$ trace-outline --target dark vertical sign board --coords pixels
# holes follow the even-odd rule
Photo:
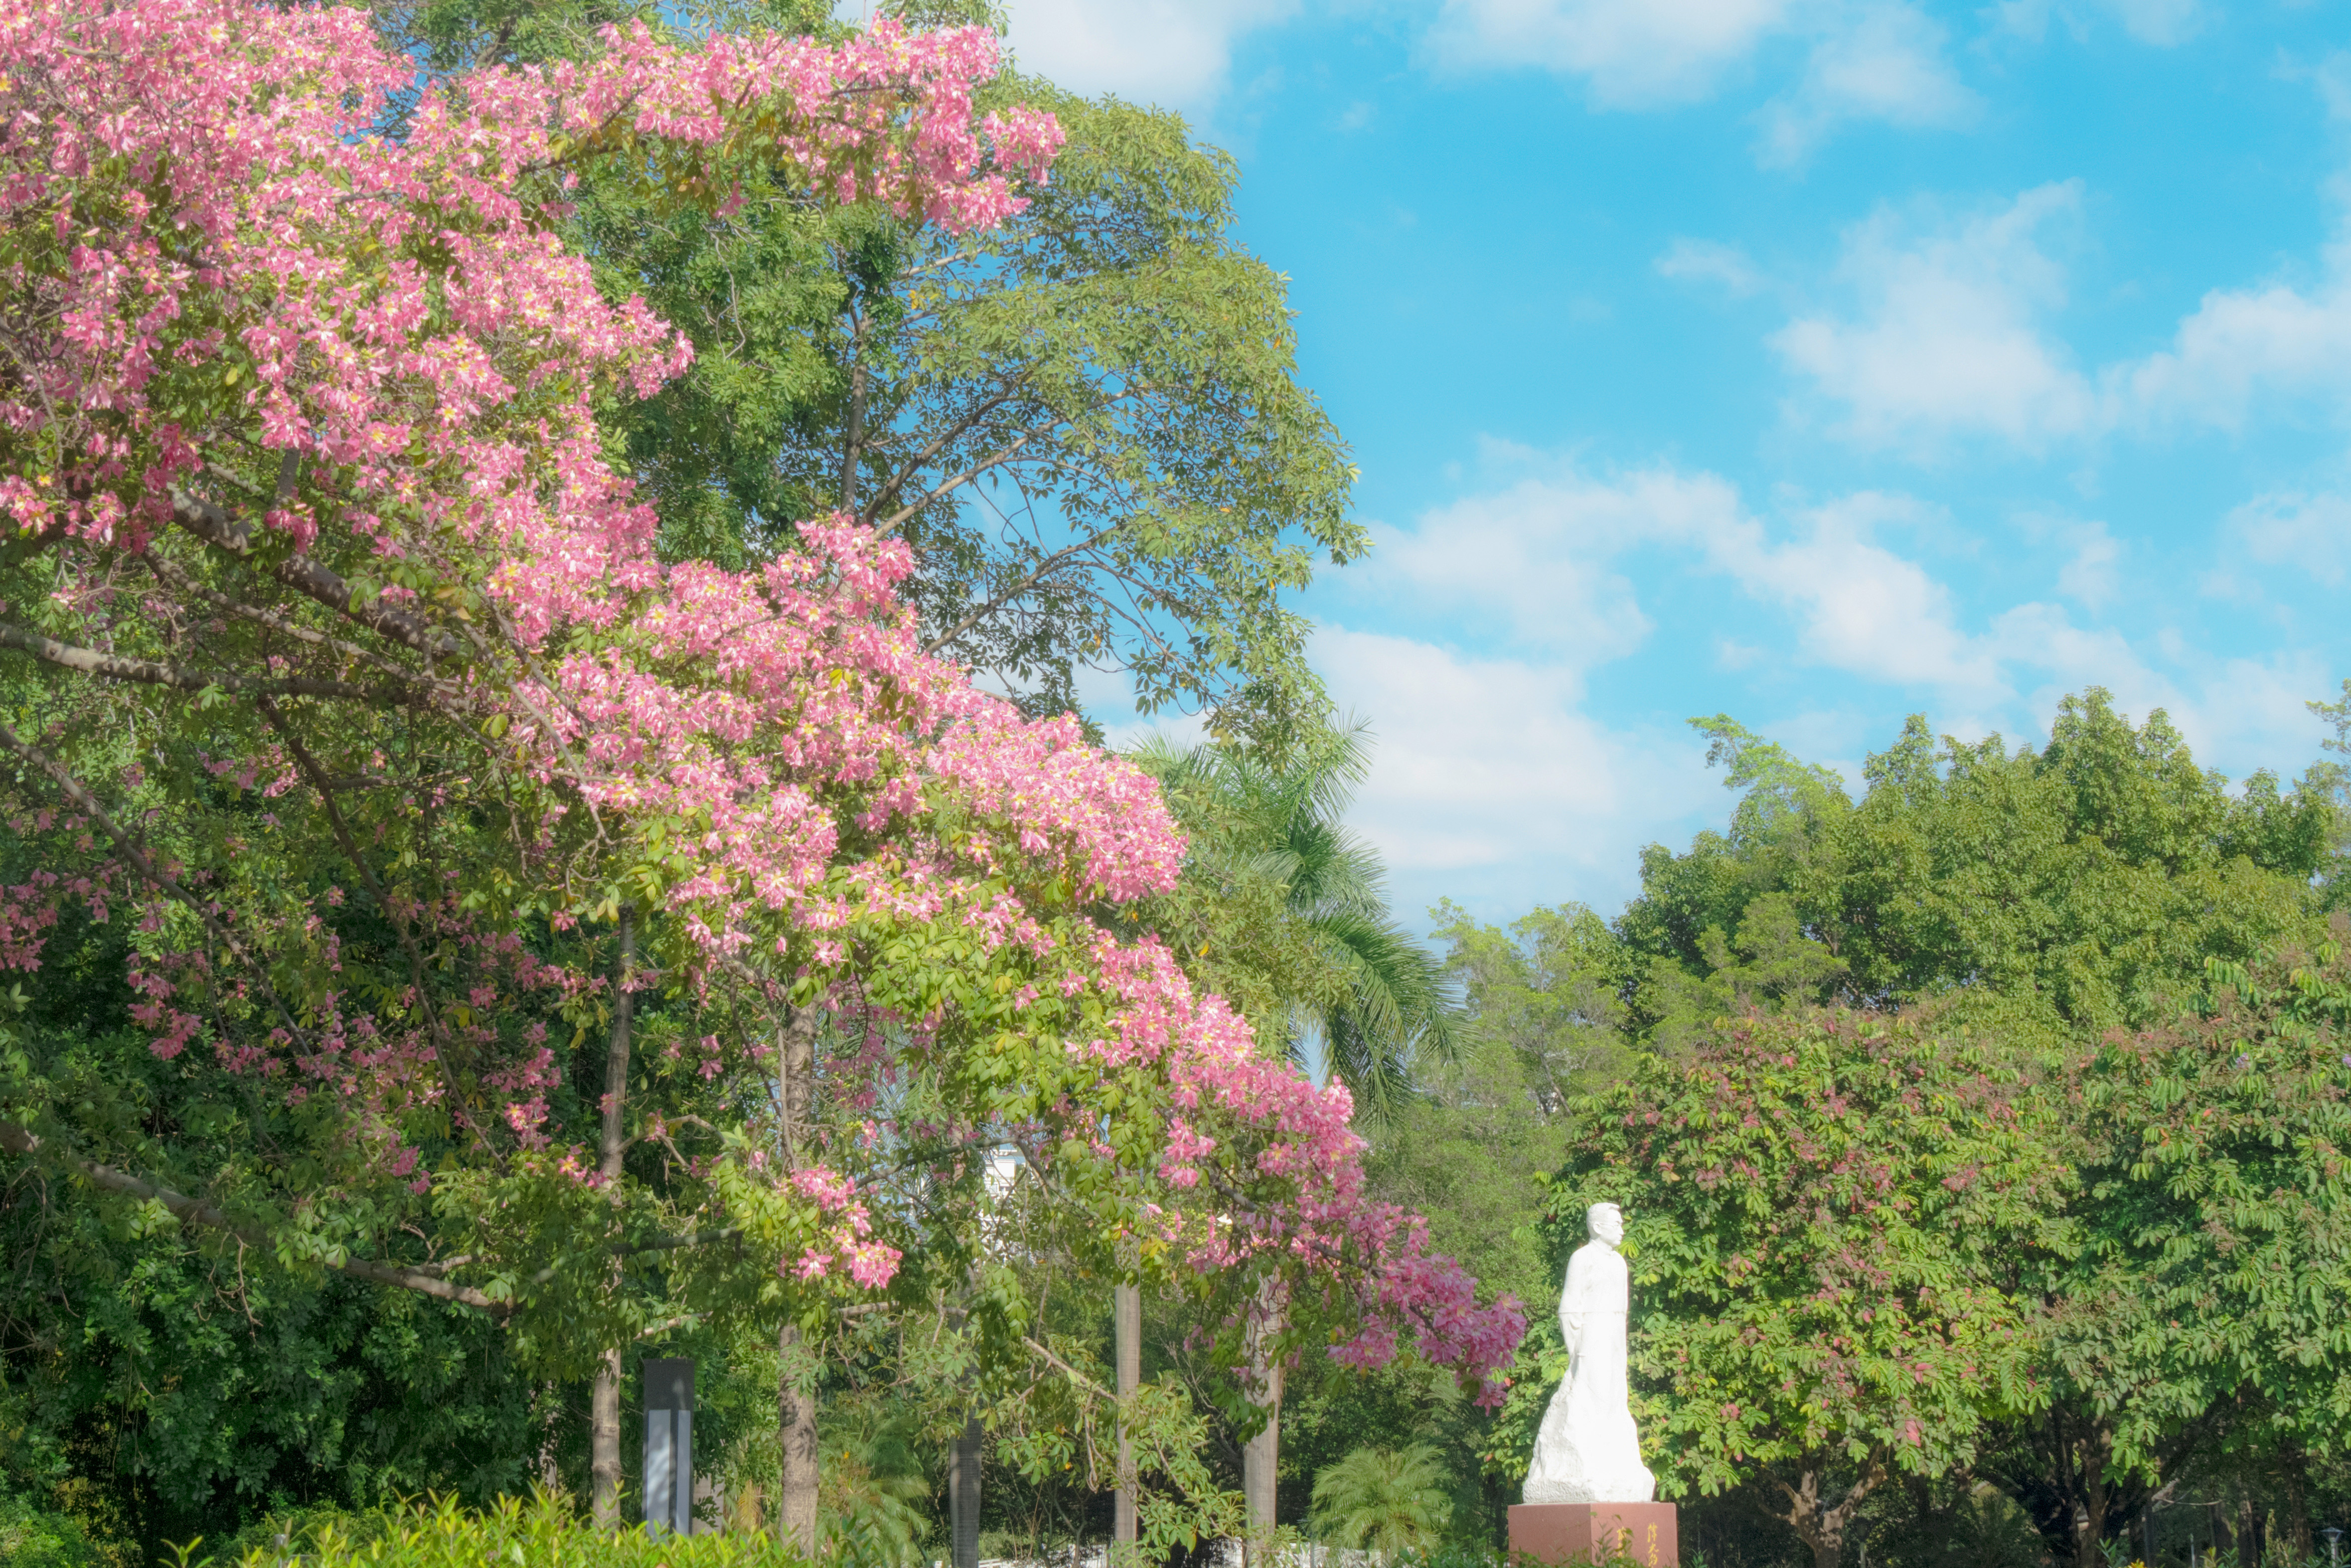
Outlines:
[[[689,1359],[650,1359],[642,1364],[645,1430],[643,1495],[645,1521],[656,1534],[667,1530],[690,1535],[693,1525],[694,1466],[692,1449],[692,1415],[694,1393],[694,1363]]]

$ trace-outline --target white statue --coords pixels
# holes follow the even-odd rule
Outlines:
[[[1640,1460],[1636,1430],[1629,1410],[1627,1368],[1628,1269],[1615,1249],[1623,1236],[1623,1218],[1616,1205],[1599,1202],[1587,1210],[1588,1242],[1574,1252],[1567,1267],[1559,1310],[1563,1338],[1572,1357],[1568,1376],[1553,1396],[1541,1422],[1523,1495],[1526,1503],[1647,1502],[1655,1497],[1655,1479]]]

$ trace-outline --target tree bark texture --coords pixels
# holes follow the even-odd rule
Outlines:
[[[2305,1455],[2300,1445],[2289,1439],[2282,1445],[2279,1458],[2279,1472],[2284,1490],[2281,1511],[2287,1552],[2294,1562],[2310,1563],[2316,1553],[2308,1500],[2308,1479]]]
[[[551,1383],[540,1385],[536,1401],[542,1434],[538,1458],[540,1488],[550,1496],[562,1490],[557,1443],[562,1407],[559,1385]]]
[[[1120,1284],[1113,1289],[1113,1304],[1116,1391],[1123,1401],[1140,1386],[1141,1299],[1139,1285]],[[1123,1428],[1118,1443],[1118,1487],[1114,1505],[1113,1542],[1132,1543],[1138,1539],[1138,1478],[1135,1472],[1134,1445]]]
[[[779,1331],[778,1433],[780,1448],[777,1529],[778,1539],[796,1542],[810,1559],[820,1554],[819,1491],[820,1477],[819,1459],[816,1396],[812,1387],[803,1393],[792,1368],[800,1356],[801,1333],[797,1324],[786,1323]]]
[[[1803,1470],[1793,1486],[1783,1480],[1779,1484],[1790,1505],[1783,1517],[1813,1555],[1814,1568],[1840,1568],[1846,1531],[1865,1499],[1885,1479],[1886,1472],[1881,1457],[1873,1455],[1861,1475],[1839,1500],[1832,1504],[1823,1497],[1821,1470],[1811,1469]]]
[[[621,1527],[621,1393],[622,1356],[619,1348],[607,1349],[598,1364],[591,1392],[590,1470],[593,1523],[599,1530],[616,1531]]]
[[[789,1322],[779,1329],[778,1431],[780,1463],[777,1505],[778,1538],[799,1541],[803,1552],[813,1557],[822,1551],[819,1522],[820,1465],[818,1434],[819,1386],[813,1376],[803,1383],[795,1377],[792,1367],[805,1356],[799,1327]],[[814,1056],[821,1014],[815,1009],[789,1008],[778,1058],[782,1155],[786,1170],[798,1171],[813,1152]]]
[[[620,979],[615,994],[601,1106],[600,1174],[611,1182],[622,1176],[626,1145],[622,1118],[630,1066],[634,947],[634,910],[624,905],[620,915]],[[599,1363],[591,1394],[590,1469],[593,1523],[601,1530],[620,1529],[622,1349],[607,1348]]]
[[[950,1471],[951,1568],[977,1568],[984,1429],[978,1417],[973,1415],[953,1446]]]
[[[1271,1345],[1283,1325],[1283,1308],[1270,1297],[1275,1287],[1269,1281],[1264,1312],[1253,1334],[1249,1350],[1249,1376],[1255,1391],[1255,1401],[1266,1413],[1266,1425],[1244,1448],[1244,1501],[1252,1535],[1270,1532],[1278,1522],[1278,1465],[1280,1444],[1280,1413],[1283,1389],[1283,1370]]]

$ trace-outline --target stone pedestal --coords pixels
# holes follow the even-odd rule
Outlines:
[[[1679,1568],[1676,1506],[1666,1502],[1627,1502],[1624,1503],[1544,1503],[1514,1505],[1508,1510],[1510,1553],[1549,1565],[1605,1563],[1615,1558],[1628,1560],[1638,1568]]]

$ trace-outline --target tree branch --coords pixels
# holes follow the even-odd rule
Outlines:
[[[455,636],[414,615],[378,603],[361,603],[348,581],[324,565],[304,555],[283,559],[267,570],[277,580],[344,616],[413,650],[440,657],[456,657],[461,647]],[[232,520],[225,510],[175,487],[170,494],[175,524],[193,536],[241,558],[251,554],[253,528]]]
[[[238,1222],[215,1204],[182,1194],[64,1149],[22,1127],[0,1122],[0,1147],[28,1157],[43,1155],[68,1166],[102,1189],[160,1203],[184,1222],[222,1230],[252,1246],[275,1250],[275,1242],[265,1229]],[[509,1303],[496,1301],[475,1288],[456,1285],[424,1271],[350,1257],[339,1263],[321,1257],[317,1261],[358,1279],[402,1288],[457,1304],[499,1314],[511,1311]]]
[[[381,703],[398,703],[402,694],[392,686],[368,688],[336,680],[303,678],[258,678],[233,673],[204,673],[165,663],[111,654],[60,642],[24,627],[0,622],[0,646],[12,647],[57,667],[107,679],[152,684],[196,693],[214,688],[238,693],[340,698]]]
[[[976,425],[986,415],[1009,400],[1026,377],[1016,377],[1005,390],[984,401],[944,430],[914,456],[908,459],[887,483],[883,485],[865,508],[864,521],[871,525],[882,507],[901,491],[908,480],[944,448]]]
[[[425,962],[406,916],[390,899],[363,856],[339,808],[326,775],[272,700],[265,696],[256,705],[267,723],[285,741],[297,764],[319,794],[322,810],[338,841],[385,918],[391,922],[408,957],[417,1006],[422,1009],[435,1041],[435,1059],[451,1113],[470,1130],[485,1154],[494,1153],[475,1119],[463,1110],[464,1099],[452,1077],[456,1052],[432,1000]]]
[[[1070,557],[1098,546],[1122,525],[1113,524],[1045,558],[1034,570],[983,603],[953,628],[928,643],[924,649],[925,655],[933,655],[1042,580],[1052,569]]]
[[[274,611],[248,604],[193,580],[183,571],[152,550],[140,558],[149,570],[177,591],[194,597],[226,613],[254,622],[290,638],[367,664],[392,680],[407,686],[429,688],[438,684],[405,669],[367,649],[302,626]]]
[[[1046,433],[1042,430],[1033,430],[1024,434],[994,454],[943,483],[878,525],[875,531],[877,537],[886,537],[930,504],[969,482],[982,473],[1008,460],[1030,441]]]

